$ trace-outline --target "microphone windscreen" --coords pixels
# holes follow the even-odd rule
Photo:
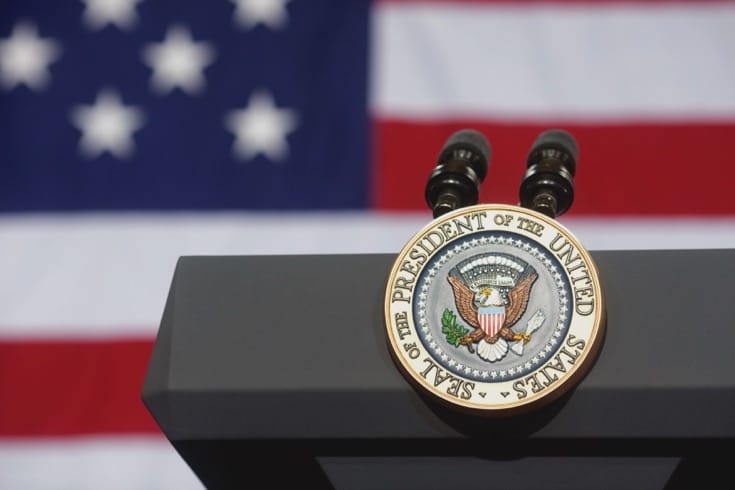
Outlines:
[[[538,154],[541,150],[550,149],[556,149],[566,153],[572,158],[570,172],[574,175],[576,168],[576,163],[578,159],[578,146],[576,140],[569,132],[559,129],[551,129],[540,134],[535,141],[532,147],[532,154]],[[531,163],[529,159],[529,164]]]
[[[468,151],[474,156],[471,158],[472,166],[481,182],[486,176],[491,155],[491,151],[490,146],[485,136],[481,133],[475,130],[469,129],[463,129],[452,134],[443,147],[438,160],[439,164],[452,157],[457,150],[463,150]]]

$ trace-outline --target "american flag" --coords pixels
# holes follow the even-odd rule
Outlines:
[[[480,201],[516,204],[526,155],[537,134],[549,128],[563,128],[575,135],[580,147],[575,204],[561,220],[589,249],[726,248],[735,247],[735,156],[735,4],[726,1],[450,0],[4,0],[0,6],[0,451],[0,488],[201,488],[201,484],[164,438],[140,400],[143,378],[177,257],[184,255],[397,252],[408,238],[431,218],[422,198],[427,177],[446,138],[460,128],[475,128],[487,136],[494,153]]]

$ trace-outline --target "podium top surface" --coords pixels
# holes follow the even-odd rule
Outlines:
[[[386,282],[395,254],[366,255],[182,257],[178,262],[144,386],[143,399],[169,439],[260,438],[466,438],[477,428],[502,424],[454,414],[423,399],[400,374],[389,355],[384,332],[384,295]],[[523,430],[531,438],[606,437],[734,437],[735,419],[730,415],[735,407],[735,321],[731,312],[735,271],[735,250],[591,251],[599,268],[607,303],[607,331],[598,361],[573,393],[527,423]]]

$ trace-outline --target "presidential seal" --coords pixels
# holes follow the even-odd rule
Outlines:
[[[537,211],[517,206],[488,204],[467,206],[447,213],[435,219],[409,241],[398,255],[389,277],[385,298],[386,332],[389,349],[397,365],[408,380],[422,392],[447,405],[466,411],[488,415],[513,415],[547,404],[573,387],[588,370],[596,356],[603,336],[605,305],[597,269],[592,259],[571,233],[555,220]]]

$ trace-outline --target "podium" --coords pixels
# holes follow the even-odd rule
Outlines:
[[[395,255],[227,256],[181,257],[177,264],[142,391],[143,401],[170,442],[207,488],[244,488],[262,479],[270,489],[296,483],[303,488],[616,488],[684,488],[695,480],[700,487],[724,477],[729,481],[727,459],[735,441],[735,292],[735,250],[657,250],[653,251],[591,251],[601,273],[608,309],[606,334],[598,361],[576,388],[550,406],[523,417],[497,420],[458,414],[425,399],[402,377],[389,355],[384,334],[384,291]]]

